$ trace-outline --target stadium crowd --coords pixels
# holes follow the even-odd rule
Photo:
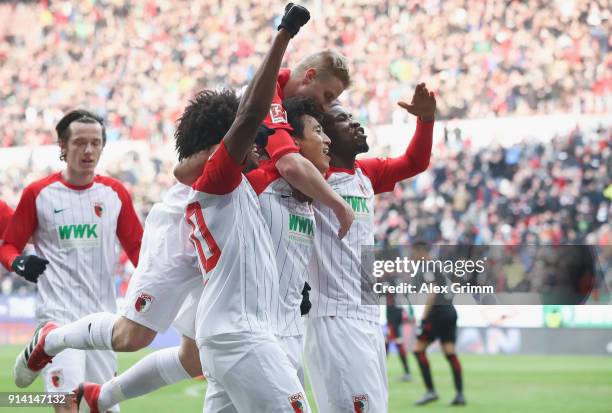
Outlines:
[[[418,239],[445,244],[465,243],[488,244],[585,244],[607,246],[612,245],[612,129],[600,129],[593,131],[576,129],[566,136],[557,136],[551,143],[525,142],[508,148],[496,147],[469,149],[467,140],[455,142],[439,142],[434,149],[429,169],[411,181],[397,185],[395,191],[378,197],[375,219],[376,239],[379,244],[408,244]],[[107,173],[123,181],[133,195],[135,206],[143,221],[151,207],[173,183],[172,164],[155,155],[146,159],[133,152],[129,152],[111,165]],[[0,170],[0,198],[15,207],[24,184],[52,171],[33,171],[28,164],[21,169]],[[117,287],[119,293],[124,292],[132,269],[126,257],[117,269]],[[2,282],[2,293],[28,288],[20,277],[5,276]],[[602,255],[606,268],[612,270],[612,256]],[[605,276],[612,291],[612,271]]]
[[[561,112],[604,113],[612,108],[612,16],[607,0],[514,1],[442,0],[417,1],[319,0],[307,6],[316,17],[286,55],[289,66],[317,48],[332,47],[344,53],[352,63],[353,86],[343,97],[363,124],[375,125],[401,119],[405,111],[397,110],[394,102],[412,92],[417,81],[424,81],[441,96],[438,119]],[[67,108],[86,105],[106,118],[109,139],[140,139],[158,142],[171,138],[175,120],[190,96],[200,89],[244,85],[252,75],[278,22],[269,11],[277,8],[271,1],[205,0],[107,0],[75,2],[74,1],[0,2],[0,122],[3,126],[0,147],[53,143],[52,128]]]

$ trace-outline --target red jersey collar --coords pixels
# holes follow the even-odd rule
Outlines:
[[[354,175],[355,173],[355,168],[350,169],[346,168],[342,168],[338,167],[330,166],[328,170],[325,175],[326,180],[332,173],[345,173],[350,175]]]

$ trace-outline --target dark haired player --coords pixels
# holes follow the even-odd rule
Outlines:
[[[34,380],[44,366],[44,385],[47,392],[69,392],[79,383],[85,380],[103,382],[112,378],[116,371],[116,358],[112,351],[87,352],[79,350],[69,350],[54,359],[52,364],[47,365],[49,357],[44,351],[45,336],[60,324],[68,323],[97,311],[116,312],[116,304],[113,271],[118,259],[116,243],[120,242],[133,264],[137,266],[142,234],[142,228],[127,190],[118,180],[94,174],[106,140],[104,125],[99,117],[86,110],[75,110],[66,114],[56,126],[61,152],[60,158],[66,162],[66,168],[27,186],[4,235],[5,242],[0,248],[0,258],[4,266],[30,281],[38,283],[36,315],[40,325],[29,345],[16,358],[14,383],[19,387],[26,387]],[[20,255],[26,243],[32,237],[36,255]],[[69,411],[71,407],[61,406],[57,411]]]
[[[426,354],[426,350],[431,343],[437,339],[441,342],[442,350],[451,367],[456,391],[456,395],[450,405],[461,406],[467,404],[463,395],[463,386],[461,365],[456,355],[455,347],[457,326],[457,313],[452,303],[453,299],[453,293],[431,293],[428,298],[417,334],[417,340],[414,351],[427,391],[423,397],[414,403],[417,405],[423,405],[438,400],[438,395],[434,387],[430,366]],[[415,243],[413,250],[413,256],[417,259],[429,259],[429,253],[427,245],[423,243]],[[425,273],[423,277],[424,282],[430,282],[440,285],[447,285],[445,277],[441,274]]]
[[[197,309],[196,322],[196,337],[203,369],[209,380],[205,401],[204,411],[222,411],[235,409],[240,412],[281,412],[310,411],[305,394],[296,371],[275,336],[279,316],[278,309],[280,305],[279,280],[270,233],[261,212],[258,199],[251,185],[242,172],[244,167],[257,162],[258,155],[252,149],[258,129],[269,111],[275,91],[276,81],[284,53],[291,39],[310,18],[307,9],[289,4],[271,47],[243,95],[234,121],[228,132],[222,137],[212,134],[204,136],[203,149],[214,150],[199,178],[195,181],[185,217],[193,230],[191,236],[204,272],[205,286]]]
[[[413,176],[425,170],[429,164],[432,144],[432,135],[436,103],[433,95],[422,83],[416,88],[411,104],[400,101],[399,105],[418,118],[416,132],[405,153],[397,158],[374,158],[356,160],[357,154],[367,152],[368,146],[363,129],[347,110],[338,104],[333,106],[324,117],[323,127],[330,140],[331,165],[326,177],[329,184],[355,211],[356,219],[345,239],[339,240],[336,234],[340,225],[330,209],[318,202],[314,202],[317,227],[314,258],[308,268],[308,282],[312,288],[310,295],[312,306],[307,323],[305,356],[318,408],[322,413],[343,411],[363,412],[368,411],[385,412],[388,408],[388,399],[385,346],[381,327],[379,305],[361,305],[361,246],[374,244],[373,217],[374,195],[393,190],[397,182]]]
[[[258,196],[263,216],[270,232],[275,253],[275,262],[278,269],[280,302],[275,333],[294,367],[303,385],[304,380],[302,355],[304,327],[302,317],[309,309],[309,301],[303,298],[303,293],[308,294],[309,287],[305,285],[305,270],[311,255],[316,229],[312,202],[296,190],[281,176],[273,162],[262,162],[261,167],[246,175]],[[320,122],[323,114],[313,99],[302,97],[296,97],[283,101],[289,124],[293,127],[292,135],[301,155],[315,166],[322,176],[328,171],[330,159],[328,155],[330,140],[324,133]]]

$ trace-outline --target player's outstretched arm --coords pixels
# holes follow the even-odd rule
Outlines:
[[[290,40],[310,18],[309,11],[300,6],[289,3],[285,9],[285,13],[273,42],[262,63],[249,83],[240,102],[235,120],[230,129],[223,139],[228,152],[235,162],[241,164],[252,147],[259,125],[264,121],[272,102],[276,88],[276,83],[283,57]]]
[[[431,156],[434,120],[436,105],[434,93],[429,91],[423,82],[416,87],[411,103],[401,101],[397,104],[418,118],[416,131],[405,153],[399,157],[382,159],[378,158],[371,158],[358,161],[361,168],[372,181],[375,193],[387,192],[392,190],[397,182],[414,176],[426,170],[429,165]]]

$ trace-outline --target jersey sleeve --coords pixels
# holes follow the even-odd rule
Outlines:
[[[17,207],[3,234],[4,243],[0,247],[0,260],[7,270],[11,271],[11,265],[15,258],[20,255],[27,242],[30,238],[38,226],[38,222],[36,206],[36,197],[38,193],[31,185],[25,188]]]
[[[4,232],[8,226],[10,220],[14,212],[4,201],[0,200],[0,242],[3,238]]]
[[[299,150],[292,138],[290,133],[294,130],[288,122],[286,111],[282,105],[283,87],[283,80],[279,79],[276,85],[276,94],[273,100],[269,111],[264,121],[265,126],[276,131],[274,134],[269,136],[266,148],[271,160],[275,162],[288,153],[299,152]],[[288,78],[288,73],[284,76]]]
[[[138,261],[143,233],[143,228],[135,210],[130,196],[127,190],[121,185],[118,194],[122,204],[117,223],[117,236],[124,250],[132,263],[136,268]]]
[[[280,177],[278,171],[272,162],[265,162],[260,163],[260,167],[246,174],[247,179],[257,195],[259,196],[269,185]]]
[[[222,141],[217,150],[211,156],[207,162],[201,175],[192,186],[194,190],[216,195],[224,195],[230,193],[240,184],[242,177],[242,172],[243,166],[235,162],[228,152],[224,142]]]
[[[389,158],[370,158],[359,160],[355,163],[371,181],[375,194],[392,191],[396,183],[400,181],[416,175],[426,170],[429,165],[431,154],[432,144],[433,128],[434,122],[423,122],[418,119],[415,133],[405,153],[399,157]]]

